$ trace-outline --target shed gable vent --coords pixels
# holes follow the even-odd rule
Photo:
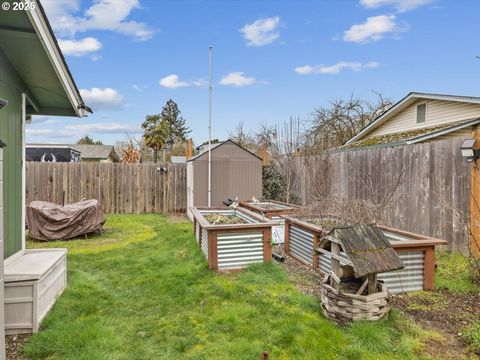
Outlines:
[[[422,103],[422,104],[417,105],[417,123],[424,123],[426,120],[426,111],[427,105],[426,103]]]

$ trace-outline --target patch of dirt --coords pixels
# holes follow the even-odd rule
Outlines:
[[[474,354],[467,353],[467,346],[464,342],[462,336],[463,329],[470,326],[476,322],[480,321],[480,313],[479,309],[480,299],[480,293],[468,294],[454,294],[444,290],[429,292],[423,292],[406,295],[400,295],[392,296],[391,302],[392,306],[400,309],[409,317],[419,324],[425,329],[437,331],[443,336],[442,342],[432,341],[425,346],[425,350],[429,355],[447,359],[458,359],[462,353],[465,357],[478,356],[480,359],[480,353]]]
[[[282,264],[285,268],[288,274],[290,279],[299,290],[306,294],[315,296],[320,298],[321,292],[321,283],[324,277],[319,272],[313,270],[299,261],[284,253],[283,245],[276,245],[273,249],[274,253],[284,256],[285,260]]]
[[[22,350],[30,335],[14,335],[5,337],[6,345],[6,360],[23,360],[27,359],[21,356]]]
[[[473,354],[468,352],[467,347],[462,338],[462,332],[464,328],[480,320],[480,294],[460,295],[451,293],[447,291],[433,291],[431,292],[421,292],[405,295],[395,295],[391,297],[391,306],[399,309],[408,317],[425,329],[439,332],[442,337],[439,341],[431,340],[423,346],[424,355],[440,359],[456,359],[476,357],[480,358],[480,354]],[[284,253],[282,245],[276,245],[273,249],[274,253],[284,256],[285,260],[282,264],[296,287],[305,294],[312,295],[320,299],[321,291],[321,283],[324,277],[318,272],[313,270],[299,261]]]
[[[167,218],[167,221],[170,223],[180,223],[189,220],[185,213],[175,213],[173,214],[169,214]]]

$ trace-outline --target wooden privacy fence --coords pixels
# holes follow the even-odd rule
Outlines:
[[[78,163],[54,163],[26,162],[26,203],[36,200],[62,203],[63,191],[65,195],[65,203],[72,203],[87,199],[97,199],[102,203],[104,211],[108,213],[173,213],[186,211],[186,164],[168,164],[166,173],[159,170],[164,165],[154,164]]]
[[[411,145],[333,152],[323,156],[298,159],[295,171],[297,175],[292,190],[299,198],[302,205],[309,204],[317,198],[325,197],[334,199],[379,201],[399,183],[395,197],[390,206],[385,208],[386,225],[392,227],[442,239],[449,240],[448,249],[466,252],[469,245],[469,236],[465,225],[469,222],[470,211],[470,164],[461,156],[460,149],[462,138]]]

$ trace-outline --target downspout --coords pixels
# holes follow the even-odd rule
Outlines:
[[[25,138],[25,127],[27,115],[26,112],[27,94],[22,92],[22,99],[21,130],[21,135],[22,139],[21,144],[22,149],[21,164],[22,168],[21,187],[22,191],[21,200],[22,207],[21,218],[21,227],[22,249],[22,254],[25,250],[26,246],[25,237],[26,237],[25,228],[26,218],[25,220],[26,212],[26,161]]]

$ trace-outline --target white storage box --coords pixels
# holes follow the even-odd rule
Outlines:
[[[67,285],[67,268],[66,249],[39,249],[37,250],[28,250],[22,255],[6,266],[4,279],[5,283],[5,334],[21,334],[37,332],[42,321],[52,307]]]

